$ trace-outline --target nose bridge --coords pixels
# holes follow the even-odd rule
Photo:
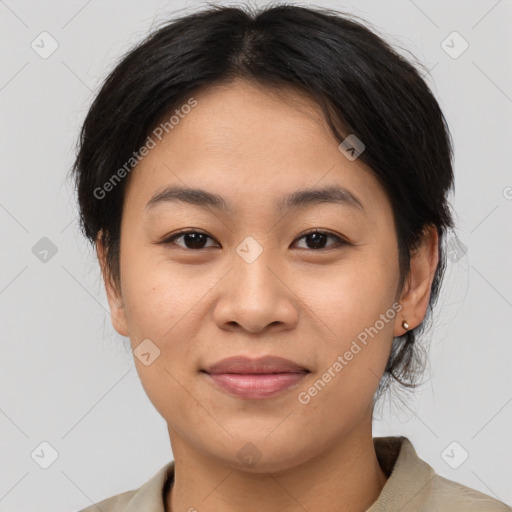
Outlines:
[[[264,245],[263,241],[259,241],[252,236],[247,236],[236,248],[235,267],[234,269],[236,277],[238,283],[251,289],[261,286],[268,291],[269,282],[275,280],[274,273],[267,267],[271,267],[273,251],[270,247],[268,243]]]

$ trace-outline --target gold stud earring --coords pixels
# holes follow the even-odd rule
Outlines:
[[[402,327],[407,330],[409,329],[409,324],[404,320],[402,323]]]

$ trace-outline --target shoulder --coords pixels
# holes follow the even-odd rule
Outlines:
[[[431,485],[425,505],[429,506],[428,510],[443,512],[456,512],[460,511],[469,512],[512,512],[512,508],[504,503],[490,496],[456,482],[435,474],[432,479]]]
[[[165,500],[164,496],[168,487],[174,479],[174,461],[171,461],[162,467],[147,481],[137,489],[131,490],[115,495],[93,504],[79,511],[80,512],[112,512],[137,512],[143,510],[146,512],[164,512],[165,508]]]
[[[92,505],[80,510],[79,512],[98,512],[99,509],[103,512],[125,512],[126,508],[133,497],[139,490],[131,490],[105,499]]]
[[[512,508],[504,503],[490,496],[439,475],[426,461],[419,457],[410,440],[403,436],[373,438],[378,460],[388,479],[377,500],[366,512],[394,512],[398,510],[402,512],[512,512]]]

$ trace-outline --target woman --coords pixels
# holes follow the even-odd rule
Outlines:
[[[368,28],[339,12],[282,5],[251,12],[248,8],[212,7],[166,24],[129,53],[108,77],[86,117],[74,169],[84,233],[96,246],[115,330],[130,339],[137,371],[147,395],[167,424],[174,459],[139,488],[104,500],[83,510],[124,511],[398,511],[503,511],[511,509],[495,499],[437,475],[417,454],[406,436],[372,438],[372,414],[375,403],[392,381],[413,389],[420,373],[416,342],[431,315],[445,268],[444,240],[453,223],[447,196],[453,189],[452,146],[449,131],[439,105],[417,70]]]

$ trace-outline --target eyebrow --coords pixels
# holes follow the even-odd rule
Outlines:
[[[337,185],[333,185],[320,188],[298,190],[280,199],[276,205],[277,210],[281,213],[315,204],[326,203],[333,203],[348,206],[363,213],[366,213],[362,202],[352,192],[345,188]],[[231,214],[234,212],[222,196],[199,188],[193,188],[176,185],[173,185],[166,188],[152,197],[146,204],[145,209],[149,212],[159,205],[179,202],[199,206],[203,208],[208,208],[212,207],[220,211]]]

